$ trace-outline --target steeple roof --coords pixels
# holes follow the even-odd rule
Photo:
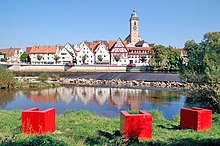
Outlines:
[[[134,9],[131,15],[131,19],[134,18],[138,18],[137,14],[135,10]]]

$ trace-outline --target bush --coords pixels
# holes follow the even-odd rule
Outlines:
[[[0,66],[0,88],[3,87],[9,88],[9,87],[14,85],[15,81],[14,76],[10,70],[9,70],[5,67],[1,65]]]
[[[60,76],[57,74],[53,74],[50,76],[53,81],[56,81],[60,79]]]
[[[40,75],[39,73],[38,79],[43,82],[46,82],[47,81],[49,77],[48,73],[41,73]]]

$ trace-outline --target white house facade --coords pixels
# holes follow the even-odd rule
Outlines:
[[[104,44],[100,43],[97,48],[96,48],[94,52],[95,54],[95,60],[96,64],[109,64],[110,62],[110,56],[107,46]]]
[[[77,63],[77,65],[87,64],[88,65],[94,65],[94,54],[88,46],[83,42],[80,44],[80,50],[77,55],[76,59]]]

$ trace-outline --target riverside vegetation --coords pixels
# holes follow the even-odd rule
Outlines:
[[[26,80],[18,78],[15,77],[12,72],[5,67],[1,65],[0,66],[0,89],[3,88],[49,88],[59,86],[59,83],[55,81],[59,80],[60,77],[56,74],[51,74],[49,77],[49,74],[45,73],[43,73],[39,74],[39,76],[33,80],[33,78],[26,79]],[[49,79],[55,82],[48,82]]]
[[[84,111],[74,112],[76,111],[68,111],[63,114],[57,115],[56,124],[56,132],[52,134],[48,134],[40,136],[38,135],[30,135],[22,134],[21,129],[21,111],[8,111],[2,110],[0,113],[0,122],[0,145],[6,146],[33,145],[61,145],[80,145],[78,146],[87,145],[120,145],[124,146],[129,145],[195,145],[219,145],[220,141],[220,118],[219,114],[213,114],[212,118],[213,122],[212,129],[200,132],[189,129],[184,130],[180,130],[179,125],[180,116],[175,116],[172,120],[168,120],[163,117],[162,113],[155,111],[147,111],[153,115],[153,139],[145,141],[137,139],[125,139],[120,136],[120,119],[110,119],[94,114]]]

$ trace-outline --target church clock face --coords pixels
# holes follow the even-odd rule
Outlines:
[[[137,30],[137,27],[135,26],[133,26],[133,30]]]

